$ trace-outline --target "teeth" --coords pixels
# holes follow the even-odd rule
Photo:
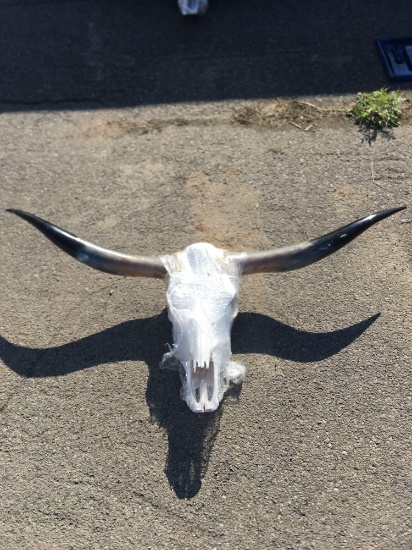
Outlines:
[[[210,412],[215,410],[218,405],[218,398],[216,394],[216,384],[213,359],[211,357],[208,361],[201,359],[195,359],[193,358],[189,361],[183,363],[187,374],[186,380],[187,384],[187,396],[186,401],[193,412]]]
[[[195,360],[191,360],[190,363],[191,367],[195,373],[198,368],[201,369],[209,369],[212,365],[213,363],[210,359],[209,362],[205,361],[204,360],[202,365],[202,361]]]
[[[207,360],[201,357],[196,359],[192,358],[189,363],[190,367],[195,373],[197,369],[206,369],[213,368],[213,359],[211,355],[210,356],[208,360]]]

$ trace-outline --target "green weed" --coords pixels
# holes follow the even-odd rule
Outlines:
[[[347,115],[353,117],[357,124],[363,125],[371,128],[380,129],[387,127],[395,127],[399,126],[402,112],[402,105],[406,99],[401,96],[399,91],[388,92],[388,89],[381,89],[374,92],[368,93],[358,93],[356,97],[356,102],[352,109],[347,112]]]

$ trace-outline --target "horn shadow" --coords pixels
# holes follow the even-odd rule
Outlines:
[[[180,380],[177,372],[159,368],[160,350],[165,349],[165,343],[172,341],[171,325],[165,309],[161,314],[153,317],[128,321],[75,341],[59,346],[40,349],[26,347],[13,344],[0,335],[0,358],[8,367],[21,376],[32,378],[63,376],[67,374],[104,364],[125,361],[144,361],[148,366],[149,373],[146,394],[146,400],[152,417],[168,434],[168,449],[165,470],[169,483],[178,498],[190,499],[198,493],[207,470],[213,446],[220,428],[220,421],[227,398],[239,397],[241,386],[232,387],[227,393],[219,408],[215,412],[202,415],[193,414],[180,398]],[[232,334],[233,353],[262,353],[300,362],[320,361],[334,355],[354,341],[378,318],[379,314],[354,325],[328,333],[313,333],[296,329],[264,315],[253,313],[240,313],[235,323]]]
[[[297,329],[264,315],[256,313],[242,313],[235,320],[232,332],[232,352],[242,354],[253,353],[270,355],[280,358],[297,362],[312,362],[321,361],[335,355],[348,346],[354,341],[378,319],[380,312],[360,322],[345,328],[329,332],[317,333]]]

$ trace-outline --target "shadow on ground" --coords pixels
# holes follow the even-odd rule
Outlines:
[[[0,43],[2,75],[0,83],[0,110],[23,110],[38,107],[43,109],[123,107],[147,104],[301,95],[350,93],[375,89],[389,84],[374,44],[377,37],[401,37],[411,34],[412,4],[407,0],[355,1],[324,0],[276,2],[272,0],[211,0],[208,15],[199,19],[184,18],[179,13],[176,0],[86,0],[79,2],[56,0],[41,2],[30,0],[11,0],[0,4]]]
[[[168,433],[168,452],[165,471],[170,484],[179,498],[190,498],[196,495],[200,489],[219,428],[221,416],[228,396],[239,398],[241,387],[234,387],[227,393],[223,403],[216,412],[204,415],[195,415],[180,398],[180,382],[177,372],[159,369],[160,352],[172,338],[170,324],[165,310],[160,315],[144,319],[131,320],[73,342],[59,346],[42,349],[29,348],[12,344],[0,335],[0,357],[6,365],[21,376],[36,378],[65,375],[69,373],[103,364],[124,361],[145,361],[149,369],[146,399],[152,416]],[[233,352],[244,354],[253,353],[266,354],[298,362],[320,361],[334,355],[354,341],[378,318],[379,314],[346,328],[326,333],[313,333],[296,329],[264,315],[253,313],[241,313],[236,320],[232,335]]]

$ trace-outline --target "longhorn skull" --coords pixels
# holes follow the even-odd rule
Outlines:
[[[36,216],[20,210],[8,210],[29,222],[61,249],[81,262],[98,270],[117,275],[164,278],[167,285],[167,302],[169,318],[173,326],[174,347],[163,356],[161,366],[175,362],[180,368],[182,383],[182,397],[193,412],[211,412],[217,408],[230,382],[238,383],[244,379],[245,367],[231,360],[230,329],[237,312],[237,299],[241,275],[270,272],[280,272],[298,269],[316,262],[340,249],[374,224],[404,209],[400,207],[379,212],[351,223],[322,237],[293,246],[263,252],[247,253],[232,253],[205,243],[194,244],[175,254],[158,257],[129,256],[104,249],[88,242]]]

